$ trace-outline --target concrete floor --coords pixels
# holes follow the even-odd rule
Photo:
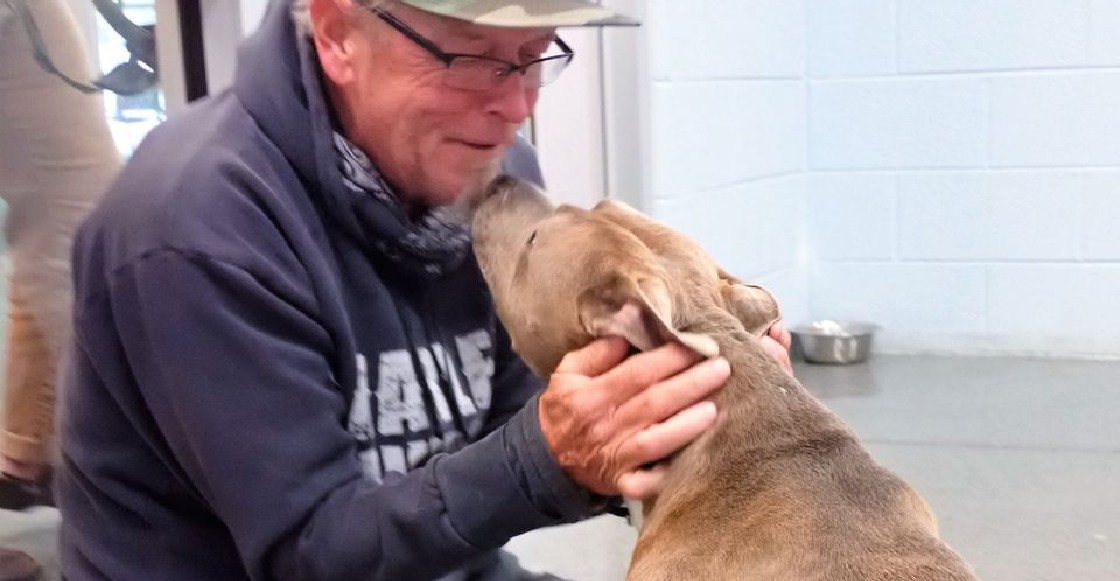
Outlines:
[[[834,411],[851,424],[879,460],[911,482],[931,503],[940,520],[943,537],[971,562],[983,579],[990,581],[1112,581],[1120,580],[1120,363],[992,358],[948,358],[905,356],[876,356],[870,364],[842,367],[799,365],[795,374]],[[509,546],[529,569],[550,571],[577,581],[614,581],[622,579],[636,535],[620,518],[605,517],[575,525],[531,533],[514,539]],[[0,512],[0,545],[29,548],[53,570],[52,542],[58,513],[45,509],[22,514]]]

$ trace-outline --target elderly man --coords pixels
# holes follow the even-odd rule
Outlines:
[[[367,579],[532,579],[497,550],[515,534],[600,513],[616,495],[644,498],[657,490],[659,474],[640,468],[686,444],[712,424],[715,411],[701,401],[727,379],[726,361],[701,362],[673,347],[627,358],[624,343],[602,340],[569,356],[545,387],[511,351],[470,251],[466,231],[444,208],[476,193],[501,170],[540,181],[533,154],[515,135],[532,110],[539,89],[563,71],[573,53],[555,32],[557,26],[625,23],[625,19],[589,3],[570,0],[408,0],[370,3],[347,0],[274,1],[259,32],[242,46],[235,86],[164,124],[140,147],[103,204],[81,230],[75,249],[76,339],[60,426],[64,454],[59,479],[62,569],[70,580]]]

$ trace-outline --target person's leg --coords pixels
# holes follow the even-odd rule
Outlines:
[[[462,569],[442,577],[436,581],[567,581],[559,577],[545,573],[533,573],[522,568],[516,556],[504,550],[495,550],[483,555]]]
[[[518,558],[510,552],[503,550],[494,551],[492,556],[479,563],[478,568],[471,571],[468,575],[468,581],[566,581],[560,577],[547,573],[534,573],[522,568]]]
[[[100,97],[83,96],[41,70],[34,61],[23,25],[11,11],[0,8],[0,193],[9,206],[8,227],[5,232],[11,252],[13,270],[5,386],[6,408],[4,430],[0,435],[0,469],[33,478],[46,464],[53,423],[55,359],[69,327],[67,314],[69,297],[68,240],[78,219],[86,212],[118,166],[117,154],[105,121]],[[54,59],[69,72],[77,74],[90,70],[77,25],[61,0],[37,0],[30,3]],[[0,547],[0,581],[41,581],[42,569],[28,553]],[[17,494],[11,500],[26,504],[39,492],[14,479],[3,479],[1,489]],[[59,274],[38,274],[39,269]]]
[[[11,261],[10,320],[5,395],[6,418],[0,438],[0,470],[22,479],[33,479],[47,467],[52,451],[55,374],[71,327],[69,314],[71,299],[69,252],[74,230],[99,199],[118,169],[121,161],[104,117],[102,96],[82,94],[46,72],[35,62],[27,32],[19,18],[6,17],[0,32],[0,192],[9,207],[5,232]],[[54,63],[61,69],[78,78],[90,78],[89,58],[78,26],[65,0],[37,0],[27,3]]]
[[[6,392],[0,488],[0,508],[19,510],[35,504],[44,503],[44,492],[38,481],[46,461],[47,443],[51,441],[55,395],[53,385],[55,358],[48,347],[36,318],[30,309],[27,294],[31,289],[18,277],[12,276],[9,289],[7,349],[7,357],[5,378]],[[22,263],[30,258],[25,254],[17,254],[13,257],[12,272],[21,272],[28,266]]]

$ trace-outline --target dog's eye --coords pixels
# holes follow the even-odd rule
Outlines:
[[[537,230],[533,230],[529,236],[526,242],[526,246],[531,246],[534,242],[537,236]]]

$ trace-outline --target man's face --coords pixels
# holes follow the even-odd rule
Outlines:
[[[453,88],[444,83],[445,64],[370,12],[356,11],[349,15],[349,74],[332,77],[330,68],[325,66],[334,103],[346,136],[370,156],[378,170],[407,203],[430,207],[448,205],[467,195],[475,195],[498,173],[500,161],[536,102],[540,88],[523,86],[521,74],[513,74],[491,90],[478,91]],[[521,64],[539,58],[553,40],[553,29],[486,27],[434,15],[394,2],[385,6],[393,15],[446,52],[482,55]]]

